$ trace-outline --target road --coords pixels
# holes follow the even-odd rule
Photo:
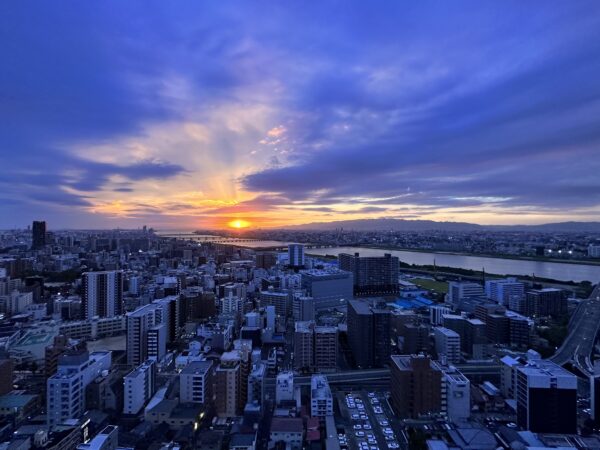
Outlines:
[[[571,362],[586,376],[590,376],[593,372],[593,367],[591,360],[595,342],[600,328],[600,283],[594,289],[588,299],[580,302],[569,322],[569,333],[558,351],[549,359],[557,364],[562,365]]]

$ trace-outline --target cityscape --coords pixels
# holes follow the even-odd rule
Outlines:
[[[415,2],[376,0],[177,2],[45,2],[8,0],[0,8],[0,259],[0,450],[600,450],[600,4],[596,1]]]

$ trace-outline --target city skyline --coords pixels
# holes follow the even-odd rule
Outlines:
[[[600,220],[600,127],[600,5],[596,2],[505,2],[501,4],[422,2],[415,4],[385,2],[253,3],[68,3],[63,6],[15,1],[0,8],[4,70],[0,74],[0,161],[1,229],[26,226],[34,220],[47,220],[49,228],[137,228],[145,224],[161,229],[274,227],[304,223],[373,218],[415,219],[493,224],[525,224]]]

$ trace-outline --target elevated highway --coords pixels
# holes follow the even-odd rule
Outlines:
[[[560,365],[564,365],[571,362],[584,376],[590,376],[593,372],[593,367],[591,359],[593,354],[594,346],[600,330],[600,284],[596,285],[588,299],[580,302],[573,314],[568,325],[568,334],[563,343],[552,357],[548,359]]]

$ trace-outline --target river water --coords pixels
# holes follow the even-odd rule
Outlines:
[[[307,253],[317,255],[337,255],[341,253],[348,253],[353,254],[357,251],[362,256],[381,256],[385,253],[389,253],[399,258],[401,262],[418,265],[433,265],[434,259],[437,266],[442,266],[480,271],[485,268],[486,273],[518,275],[531,275],[563,281],[573,281],[578,282],[586,280],[595,284],[600,282],[600,266],[524,260],[496,258],[475,256],[395,250],[373,249],[357,247],[337,247],[333,248],[307,249]]]

